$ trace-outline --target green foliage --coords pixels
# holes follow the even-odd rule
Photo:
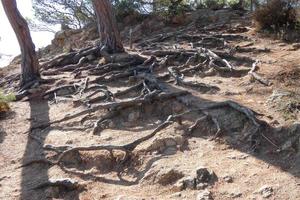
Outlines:
[[[73,28],[82,28],[83,26],[92,22],[96,19],[94,14],[91,0],[54,0],[56,1],[50,0],[33,0],[33,7],[35,16],[38,20],[47,24],[53,24],[51,25],[59,24]]]
[[[6,95],[2,92],[0,90],[0,114],[3,113],[7,112],[11,109],[10,108],[8,104],[8,102],[15,101],[16,99],[15,95],[11,94]]]
[[[190,6],[189,1],[185,0],[157,0],[155,6],[155,12],[159,14],[168,18],[172,18],[172,17],[180,15],[191,9]]]
[[[117,20],[120,21],[125,18],[125,17],[129,15],[133,15],[134,13],[138,12],[138,11],[141,6],[140,2],[139,2],[135,0],[119,0],[121,1],[117,1],[112,5],[114,5],[115,13]]]
[[[205,2],[206,8],[207,8],[215,10],[223,8],[225,6],[223,1],[217,0],[208,0]]]
[[[266,4],[262,6],[257,10],[255,11],[254,15],[254,19],[257,25],[257,28],[260,29],[272,30],[273,31],[278,32],[282,29],[287,30],[291,30],[296,28],[297,22],[297,16],[295,6],[295,2],[290,0],[271,0]]]
[[[1,90],[0,93],[0,101],[5,102],[9,102],[17,100],[16,99],[15,95],[13,94],[9,94],[5,95]]]

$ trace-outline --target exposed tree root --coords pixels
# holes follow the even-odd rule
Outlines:
[[[89,151],[102,150],[106,150],[110,152],[117,150],[123,151],[126,153],[125,158],[130,154],[131,154],[134,149],[140,144],[148,140],[153,137],[159,132],[174,122],[179,116],[174,116],[170,115],[165,122],[164,122],[155,129],[153,130],[151,134],[145,136],[134,141],[124,145],[94,145],[90,146],[70,147],[72,146],[57,147],[57,149],[68,149],[59,154],[58,158],[53,164],[61,165],[63,161],[63,158],[68,154],[75,151]]]
[[[89,58],[84,57],[80,58],[80,59],[77,64],[73,64],[65,66],[59,69],[59,71],[72,71],[78,68],[82,67],[85,62],[89,60],[87,59]]]
[[[95,54],[95,55],[99,54],[100,50],[100,47],[96,46],[98,47],[88,47],[80,50],[76,52],[71,52],[66,54],[62,54],[58,56],[57,56],[51,60],[42,64],[41,65],[42,68],[47,69],[54,67],[57,67],[70,65],[75,64],[79,62],[81,58],[86,56]]]
[[[251,69],[248,73],[251,77],[263,84],[263,85],[270,86],[271,84],[268,80],[262,77],[255,72],[257,70],[257,66],[259,62],[257,61],[255,62],[254,62]]]
[[[196,81],[185,81],[184,78],[183,73],[181,76],[179,73],[174,67],[169,67],[168,70],[171,76],[174,77],[176,86],[177,85],[180,85],[189,87],[194,88],[201,91],[202,92],[214,91],[218,91],[219,89],[218,87],[209,85],[208,84],[200,83]]]
[[[49,126],[53,124],[59,123],[73,119],[83,115],[90,114],[99,110],[104,109],[114,110],[126,107],[134,106],[138,104],[144,104],[150,102],[157,101],[161,101],[178,97],[178,96],[182,96],[187,95],[190,93],[186,91],[182,91],[171,93],[160,93],[160,92],[156,90],[145,96],[143,97],[138,97],[134,99],[125,100],[118,102],[111,102],[94,105],[94,106],[90,108],[71,115],[68,115],[63,118],[42,126]]]
[[[65,190],[70,191],[80,189],[84,189],[85,185],[83,184],[81,184],[77,181],[70,179],[55,179],[53,180],[51,179],[46,182],[42,183],[37,186],[33,188],[34,190],[39,189],[43,189],[49,187],[60,187],[64,189]]]

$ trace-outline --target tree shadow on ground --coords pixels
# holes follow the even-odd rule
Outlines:
[[[50,122],[48,101],[36,98],[34,99],[30,99],[30,130],[28,134],[28,138],[26,148],[23,157],[22,164],[26,164],[30,161],[40,159],[46,159],[46,154],[43,148],[44,143],[50,129],[36,129],[34,128]],[[56,190],[53,188],[47,187],[36,189],[39,186],[49,181],[49,172],[50,166],[46,164],[32,164],[22,168],[21,195],[20,199],[27,200],[37,200],[57,198],[74,199],[78,199],[78,193],[75,191],[64,194],[60,194],[60,192],[53,192]]]

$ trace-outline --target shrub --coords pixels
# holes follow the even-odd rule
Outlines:
[[[8,106],[8,102],[14,101],[16,99],[15,95],[11,94],[7,95],[3,94],[0,90],[0,114],[3,113],[5,113],[9,111],[10,109],[9,104]]]
[[[132,15],[134,15],[136,13],[140,6],[139,3],[134,0],[121,0],[114,4],[115,13],[117,20],[117,21],[121,21],[126,17]]]
[[[297,16],[295,6],[295,1],[289,0],[271,0],[270,2],[262,6],[257,10],[255,11],[254,16],[254,20],[256,23],[258,29],[264,29],[278,32],[282,29],[286,30],[291,29],[289,30],[294,29],[296,28],[297,20]]]
[[[206,0],[206,4],[205,2],[207,8],[214,10],[218,10],[223,8],[224,6],[223,2],[221,2],[217,0],[208,0],[207,2]]]

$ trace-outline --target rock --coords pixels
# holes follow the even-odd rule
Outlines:
[[[177,147],[167,147],[164,151],[163,153],[167,155],[171,155],[176,154],[177,150]]]
[[[200,183],[196,185],[196,189],[198,190],[202,190],[208,187],[209,186],[208,183]]]
[[[233,177],[231,176],[227,175],[223,177],[223,180],[228,183],[232,183],[233,181]]]
[[[72,140],[68,140],[67,139],[66,144],[73,144],[75,142]]]
[[[229,197],[235,199],[233,198],[238,198],[242,196],[242,193],[240,192],[233,192],[229,194]]]
[[[190,176],[186,177],[184,177],[177,181],[177,183],[175,185],[175,189],[179,190],[180,191],[187,189],[195,189],[196,187],[196,179]]]
[[[268,198],[272,196],[273,194],[273,188],[271,186],[265,185],[261,187],[258,191],[259,192],[254,192],[257,193],[261,194],[263,198]]]
[[[217,177],[213,171],[206,169],[208,168],[203,167],[199,167],[196,171],[196,176],[197,174],[196,181],[197,179],[197,184],[200,183],[205,183],[214,182],[217,178]]]
[[[210,191],[206,190],[204,190],[202,191],[197,194],[196,200],[213,200],[212,196]]]
[[[182,178],[184,175],[183,173],[175,169],[170,169],[167,171],[160,171],[156,178],[158,181],[156,182],[162,185],[168,185],[173,183]]]
[[[296,43],[292,45],[293,49],[296,50],[300,49],[300,43]]]
[[[182,193],[181,192],[177,192],[169,196],[173,199],[175,196],[175,198],[182,197]]]

